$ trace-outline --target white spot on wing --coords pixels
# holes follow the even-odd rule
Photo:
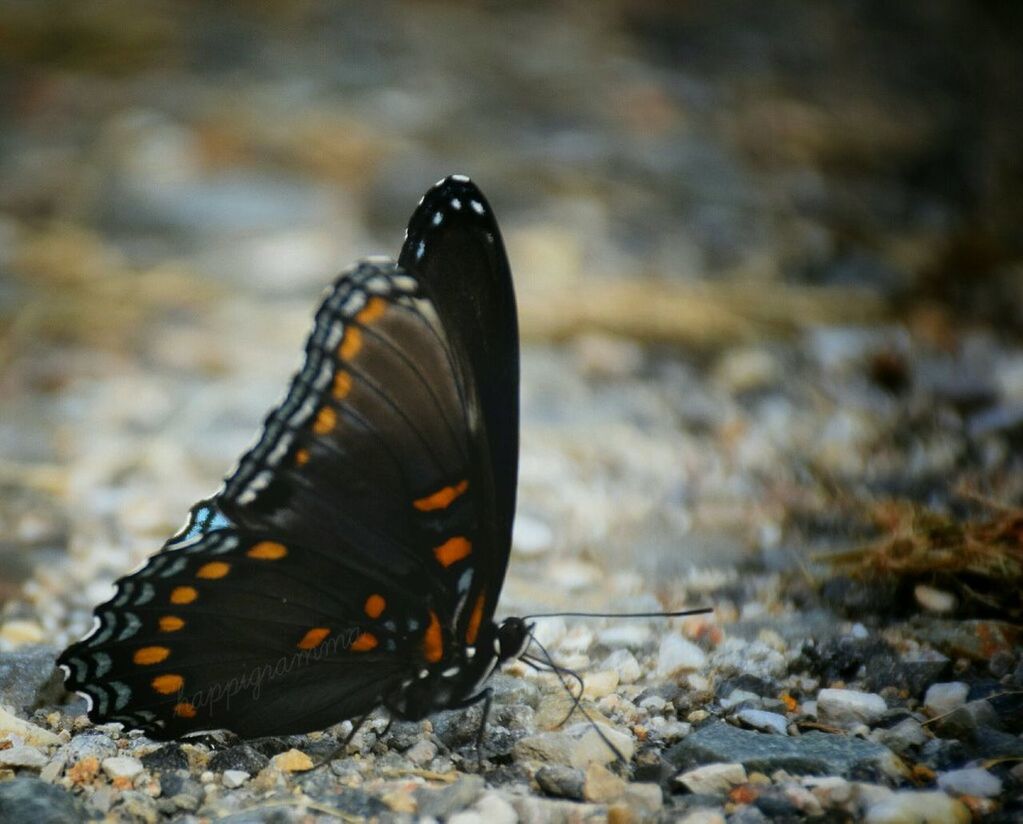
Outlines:
[[[450,202],[452,207],[457,211],[461,209],[462,205],[460,199],[456,198],[452,198]]]
[[[452,174],[449,179],[460,182],[468,182],[471,180],[468,176],[461,174]]]
[[[440,211],[435,212],[433,217],[432,222],[434,226],[439,226],[443,222],[444,214]]]
[[[482,203],[476,200],[471,200],[470,203],[471,208],[479,215],[484,215],[485,211]]]
[[[421,259],[425,253],[425,242],[421,240],[417,246],[416,257],[417,260]]]

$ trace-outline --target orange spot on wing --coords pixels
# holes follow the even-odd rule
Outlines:
[[[424,634],[422,647],[425,660],[429,663],[435,663],[441,660],[443,656],[443,643],[441,626],[435,611],[429,611],[430,622]]]
[[[377,296],[372,298],[360,312],[356,316],[356,321],[363,324],[368,324],[379,318],[384,313],[387,303],[381,298]]]
[[[197,713],[195,706],[187,702],[182,702],[175,705],[173,711],[176,716],[184,718],[194,718]]]
[[[418,499],[413,502],[414,507],[420,511],[424,512],[447,508],[450,504],[467,490],[469,485],[467,480],[463,480],[456,485],[445,487],[434,493],[428,496]]]
[[[338,350],[339,357],[343,360],[351,360],[361,350],[362,344],[362,334],[361,330],[353,326],[349,326],[346,330],[342,341]]]
[[[298,448],[295,453],[294,459],[297,466],[303,466],[310,460],[310,454],[308,449],[304,448]]]
[[[316,627],[308,631],[303,637],[297,645],[299,649],[307,650],[317,647],[330,633],[330,629],[323,627]]]
[[[369,651],[378,646],[378,639],[370,633],[365,632],[360,634],[350,646],[350,650],[358,652]]]
[[[333,381],[332,392],[335,399],[340,400],[345,398],[350,392],[352,385],[352,377],[349,372],[342,370],[336,373]]]
[[[312,426],[312,431],[317,435],[325,435],[331,432],[337,424],[337,414],[333,408],[329,406],[323,406],[319,411]]]
[[[469,619],[466,631],[466,642],[469,646],[475,644],[482,621],[485,603],[485,596],[481,593],[477,599]]]
[[[168,695],[180,691],[184,684],[184,678],[177,674],[167,674],[158,676],[152,680],[151,684],[154,690],[161,694]]]
[[[442,566],[446,568],[468,556],[471,552],[472,545],[470,541],[464,537],[460,536],[455,536],[446,541],[441,545],[432,549],[437,560]]]
[[[159,627],[162,632],[174,632],[184,628],[185,622],[181,618],[173,615],[167,615],[159,617]]]
[[[198,578],[213,580],[225,577],[230,572],[230,564],[223,562],[216,561],[207,563],[199,568],[196,574]]]
[[[287,548],[281,543],[270,541],[263,541],[252,546],[246,553],[250,558],[261,560],[277,560],[286,556],[288,552]]]
[[[198,593],[195,588],[188,586],[180,586],[173,589],[170,596],[171,603],[178,604],[187,604],[191,603],[197,599]]]
[[[372,594],[367,598],[363,609],[368,617],[376,619],[382,614],[386,607],[386,601],[380,594]]]
[[[162,662],[170,656],[170,649],[162,646],[152,646],[140,648],[136,651],[133,656],[134,663],[140,665],[150,665]]]

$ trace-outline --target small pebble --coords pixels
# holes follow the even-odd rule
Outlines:
[[[143,769],[143,764],[137,759],[126,756],[116,756],[105,758],[102,762],[102,769],[107,776],[112,779],[125,778],[130,779],[139,774]]]
[[[741,722],[751,728],[780,735],[788,735],[788,723],[785,717],[777,713],[754,709],[742,709],[734,716]]]
[[[518,816],[510,802],[496,792],[491,791],[486,793],[478,799],[473,808],[487,824],[517,824]]]
[[[275,756],[270,760],[277,768],[283,772],[298,772],[310,770],[314,767],[314,762],[306,753],[294,748]]]
[[[966,768],[938,774],[937,785],[948,794],[958,796],[966,795],[987,798],[998,796],[1002,790],[1002,781],[985,769],[979,768]]]
[[[0,736],[11,734],[18,736],[25,744],[37,746],[55,746],[63,743],[60,737],[43,728],[19,718],[0,706]]]
[[[657,675],[661,677],[667,677],[683,671],[701,669],[706,663],[706,655],[699,647],[677,634],[668,634],[662,639],[659,649],[656,668]]]
[[[619,798],[624,794],[627,785],[623,779],[612,773],[602,765],[595,763],[586,768],[583,795],[585,800],[597,803],[607,803]]]
[[[25,745],[15,745],[0,751],[0,766],[33,768],[40,769],[47,764],[47,757],[36,748]]]
[[[924,707],[932,717],[945,715],[965,704],[969,693],[969,686],[962,682],[946,682],[933,684],[927,689],[924,699]]]
[[[437,755],[438,751],[437,745],[427,738],[422,738],[405,753],[406,757],[413,763],[420,766],[425,764],[432,760]]]
[[[677,775],[673,780],[676,785],[684,787],[690,792],[696,794],[713,794],[720,795],[725,794],[733,787],[747,782],[747,773],[742,764],[734,763],[716,763],[702,766]]]
[[[617,649],[606,657],[601,666],[606,669],[613,670],[618,676],[619,682],[623,684],[632,684],[639,680],[643,672],[634,654],[627,649]]]
[[[925,792],[901,791],[886,799],[868,806],[864,814],[865,824],[969,824],[973,818],[963,802],[951,798],[943,792]]]
[[[612,694],[618,686],[619,680],[617,672],[610,670],[605,670],[588,674],[584,676],[584,695],[589,698],[594,699],[598,699]]]
[[[224,786],[229,789],[233,789],[238,787],[245,783],[250,777],[250,773],[240,770],[224,770],[222,780]]]
[[[923,584],[918,584],[914,589],[914,598],[920,606],[929,611],[940,614],[950,613],[956,608],[958,601],[955,595],[946,591],[933,588]]]
[[[824,723],[847,727],[862,723],[868,725],[877,721],[887,710],[887,704],[880,695],[844,689],[823,689],[817,695],[817,717]]]

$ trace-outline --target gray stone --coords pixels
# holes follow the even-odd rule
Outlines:
[[[118,750],[116,743],[107,735],[91,731],[86,731],[74,737],[66,746],[66,752],[68,763],[73,764],[86,757],[95,757],[100,761],[117,755]]]
[[[187,770],[189,766],[187,757],[180,745],[171,743],[163,746],[141,757],[141,762],[146,769],[153,771],[162,771],[183,769]]]
[[[747,770],[769,774],[780,768],[794,774],[828,774],[856,777],[890,771],[893,767],[893,756],[887,748],[875,743],[849,737],[812,731],[797,737],[770,735],[738,729],[721,721],[702,727],[666,752],[667,759],[680,768],[688,769],[696,765],[717,762],[735,762],[743,764]]]
[[[747,726],[763,732],[769,732],[781,735],[788,735],[788,723],[786,718],[781,714],[754,709],[744,709],[735,714],[735,718]]]
[[[483,793],[486,783],[481,776],[467,775],[460,778],[449,786],[436,790],[424,787],[416,790],[417,813],[421,817],[432,817],[438,819],[443,819],[472,805]]]
[[[93,818],[69,792],[55,785],[49,784],[34,778],[15,778],[11,780],[0,782],[0,821],[11,822],[30,822],[34,824],[64,824]]]
[[[534,709],[538,706],[540,699],[540,690],[534,682],[523,678],[515,678],[503,673],[497,673],[492,676],[487,685],[492,691],[494,705],[509,704],[507,705],[526,704]]]
[[[947,714],[939,717],[933,726],[937,733],[943,737],[954,738],[965,741],[971,741],[975,739],[980,731],[986,728],[997,729],[1002,725],[997,713],[988,701],[983,699],[969,702],[958,707]]]
[[[244,771],[252,775],[256,774],[269,764],[269,757],[257,751],[248,744],[241,744],[213,754],[208,763],[208,768],[215,772],[222,772],[228,770]]]
[[[922,747],[930,738],[921,723],[912,718],[906,718],[890,728],[877,730],[870,736],[897,754],[902,755],[914,748]]]
[[[40,705],[57,703],[63,691],[61,672],[54,666],[59,650],[46,646],[26,646],[4,653],[0,658],[0,704],[19,711],[28,712]]]
[[[156,799],[143,792],[132,790],[122,792],[118,809],[125,814],[128,820],[146,822],[146,824],[155,824],[159,817],[159,813]]]
[[[412,763],[421,766],[432,760],[438,754],[438,748],[432,741],[427,738],[422,738],[408,750],[405,755]]]
[[[985,769],[979,768],[966,768],[938,774],[937,783],[942,790],[951,795],[967,795],[988,798],[998,796],[1002,790],[1002,781]]]
[[[534,777],[541,790],[546,794],[553,797],[582,800],[585,777],[583,770],[557,764],[542,766],[536,773]]]

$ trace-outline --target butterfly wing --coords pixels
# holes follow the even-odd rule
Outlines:
[[[267,416],[262,435],[213,499],[195,506],[188,526],[139,571],[119,581],[115,597],[96,609],[96,630],[61,656],[69,687],[89,696],[93,721],[120,721],[159,737],[176,737],[190,731],[224,727],[248,736],[307,731],[372,709],[438,650],[435,623],[453,623],[452,610],[470,596],[474,545],[483,544],[478,505],[488,494],[473,465],[480,405],[474,387],[431,299],[418,280],[390,264],[365,263],[338,280],[321,305],[306,348],[306,358],[284,401]]]
[[[478,393],[483,420],[478,430],[487,480],[493,487],[487,500],[491,507],[484,518],[493,524],[494,543],[487,559],[488,617],[493,614],[509,557],[516,497],[519,443],[519,353],[517,315],[511,273],[498,225],[488,202],[477,186],[464,176],[454,175],[439,181],[424,197],[409,222],[407,235],[398,260],[402,269],[415,275],[429,291],[445,328],[459,331],[454,344],[470,371],[470,381]]]

